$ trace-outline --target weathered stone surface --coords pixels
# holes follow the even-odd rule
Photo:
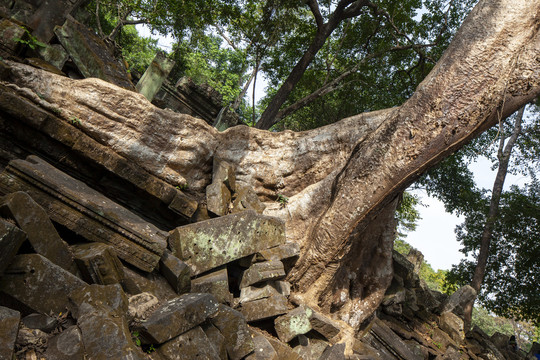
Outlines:
[[[253,211],[245,211],[241,213],[229,215],[176,228],[169,236],[169,243],[174,255],[190,265],[193,276],[240,258],[253,254],[265,248],[279,245],[285,243],[284,223],[278,219],[257,214]]]
[[[393,253],[393,262],[394,274],[400,277],[404,281],[405,287],[410,288],[414,288],[418,286],[419,280],[418,276],[415,273],[415,267],[405,256],[394,250]]]
[[[298,343],[293,349],[303,360],[319,359],[329,344],[328,342],[317,338],[311,338],[313,337],[307,338],[307,337]]]
[[[302,307],[297,307],[286,314],[277,318],[274,320],[275,328],[279,338],[284,342],[288,342],[298,335],[305,334],[311,330],[312,328],[309,317],[312,313],[311,309],[305,309]]]
[[[244,317],[241,313],[222,304],[219,304],[219,312],[211,320],[212,324],[221,332],[225,339],[225,345],[228,354],[231,360],[239,360],[254,350],[253,342]]]
[[[16,345],[20,347],[37,347],[42,348],[46,346],[48,339],[48,334],[38,329],[30,329],[23,325],[19,327],[19,332],[17,336]]]
[[[176,337],[160,346],[157,351],[162,359],[169,360],[199,359],[204,360],[214,360],[219,359],[219,354],[210,343],[204,331],[198,326]]]
[[[0,190],[6,193],[18,191],[25,191],[39,204],[46,210],[52,220],[61,224],[91,241],[103,242],[112,245],[120,258],[145,271],[152,271],[157,264],[166,246],[165,233],[146,221],[77,180],[60,171],[44,161],[34,156],[30,156],[25,160],[13,160],[0,176]]]
[[[27,234],[28,239],[35,251],[48,259],[55,264],[69,271],[74,272],[73,257],[68,245],[61,239],[44,209],[31,198],[27,193],[21,192],[15,192],[5,196],[0,199],[0,215],[14,219],[19,227]]]
[[[0,291],[8,294],[33,310],[44,314],[48,314],[52,311],[56,313],[64,312],[68,302],[68,295],[73,291],[85,285],[85,282],[38,254],[23,254],[16,256],[11,264],[6,270],[3,277],[0,278]]]
[[[26,234],[14,225],[0,218],[0,249],[3,249],[0,252],[0,277],[8,266],[11,262],[13,258],[26,238]]]
[[[47,43],[51,40],[54,35],[53,29],[57,26],[62,25],[66,16],[72,12],[77,8],[84,3],[84,1],[78,0],[47,0],[49,1],[36,2],[37,8],[28,21],[29,26],[33,29],[33,35],[41,41]]]
[[[62,46],[59,44],[52,44],[42,48],[42,47],[38,48],[37,51],[42,59],[54,66],[56,69],[61,70],[66,62],[69,58],[69,56]]]
[[[444,312],[439,318],[439,327],[451,337],[456,343],[456,344],[460,345],[463,340],[465,336],[464,329],[464,323],[462,319],[458,316],[451,312]]]
[[[143,359],[144,357],[133,341],[125,316],[128,309],[127,299],[120,286],[121,285],[88,285],[73,292],[70,297],[73,316],[77,318],[77,325],[81,332],[85,352],[89,358],[99,359],[103,358],[120,359]]]
[[[461,316],[463,315],[463,306],[470,301],[476,297],[476,292],[470,285],[465,285],[452,294],[441,306],[441,313],[448,312],[454,312],[456,315]]]
[[[134,295],[146,292],[150,293],[155,296],[161,301],[166,301],[174,298],[178,296],[166,279],[155,271],[151,273],[145,273],[125,267],[124,266],[125,283],[124,287],[126,292],[131,295]]]
[[[158,305],[159,301],[155,296],[149,293],[142,293],[129,297],[128,302],[128,316],[140,320],[145,319],[149,315],[151,310]]]
[[[167,77],[174,66],[175,62],[174,60],[168,58],[166,53],[159,51],[158,52],[152,62],[148,67],[136,86],[136,90],[143,95],[150,101],[152,101],[154,97],[160,89],[164,81]]]
[[[198,202],[180,191],[177,192],[173,199],[168,207],[172,210],[181,215],[187,218],[191,218],[194,214],[198,208]]]
[[[175,337],[200,324],[208,318],[218,312],[218,304],[215,298],[209,294],[185,294],[167,302],[154,311],[147,319],[147,321],[141,324],[139,329],[142,343],[161,344]]]
[[[265,337],[261,335],[257,334],[257,335],[253,336],[253,340],[254,350],[252,354],[249,355],[244,359],[249,360],[279,360],[278,355],[276,351]]]
[[[279,281],[275,281],[268,283],[273,287],[281,294],[285,296],[289,296],[291,292],[291,285],[288,281],[278,280]]]
[[[70,16],[68,16],[63,26],[55,29],[55,32],[60,42],[70,55],[80,72],[87,78],[94,77],[99,78],[129,90],[136,90],[130,81],[125,68],[122,62],[117,60],[112,56],[107,47],[99,37],[83,25]]]
[[[277,355],[276,359],[283,360],[302,360],[300,356],[295,352],[293,350],[289,345],[282,342],[273,337],[272,337],[267,334],[262,332],[258,332],[257,330],[253,329],[252,333],[254,337],[255,336],[260,335],[264,336],[274,349],[276,351]]]
[[[46,359],[67,360],[84,360],[84,352],[81,333],[77,326],[73,325],[63,331],[59,334],[53,337],[48,342],[45,354]]]
[[[241,303],[267,298],[274,295],[281,295],[278,291],[273,285],[267,284],[262,287],[248,286],[241,289],[239,301]]]
[[[0,22],[0,56],[7,57],[11,55],[15,55],[19,50],[21,48],[21,44],[14,39],[25,39],[26,34],[24,29],[18,25],[11,21],[7,19],[2,19]]]
[[[171,286],[177,294],[182,294],[190,291],[191,287],[190,269],[189,269],[188,265],[179,259],[167,250],[163,254],[159,264],[160,266],[160,271],[167,280]],[[205,292],[203,291],[195,291],[192,292]]]
[[[345,349],[345,344],[341,343],[342,344],[337,344],[332,346],[328,346],[323,353],[319,359],[320,360],[346,360],[345,353],[344,355]]]
[[[336,336],[340,331],[340,329],[336,322],[319,313],[315,311],[310,309],[311,313],[309,319],[312,328],[327,339],[330,340]]]
[[[265,319],[276,316],[284,314],[288,311],[287,302],[287,298],[281,295],[276,295],[258,300],[243,303],[241,309],[242,314],[243,314],[248,322]]]
[[[228,360],[227,350],[225,342],[225,338],[217,328],[210,322],[206,322],[201,325],[201,327],[208,338],[211,344],[219,355],[219,359],[224,360]]]
[[[201,293],[209,293],[213,295],[220,303],[230,303],[232,300],[232,295],[229,290],[229,286],[227,268],[222,269],[197,278],[192,280],[192,292]]]
[[[282,262],[278,260],[273,260],[275,261],[270,261],[257,263],[253,264],[250,268],[245,271],[242,277],[240,284],[240,288],[242,288],[259,283],[264,281],[275,280],[282,278],[286,275]]]
[[[111,246],[101,243],[89,243],[87,244],[77,245],[72,247],[76,263],[84,280],[89,283],[93,283],[102,285],[123,284],[124,280],[124,274],[123,267],[114,250]]]
[[[235,169],[233,165],[228,162],[218,158],[219,157],[214,157],[213,166],[212,183],[221,183],[225,184],[232,194],[237,191],[236,186],[236,182]]]
[[[5,307],[0,306],[0,359],[12,359],[13,355],[13,351],[15,346],[15,342],[17,338],[19,330],[20,314],[19,312]]]
[[[372,343],[371,345],[380,350],[380,349],[385,347],[390,350],[391,353],[396,354],[402,359],[409,360],[420,360],[399,337],[382,321],[376,318],[372,323],[370,333],[373,337],[377,343]]]
[[[300,250],[298,243],[288,242],[284,244],[276,247],[262,250],[257,254],[257,260],[264,260],[268,261],[279,260],[287,260],[292,258],[296,258],[299,256]]]
[[[251,187],[241,186],[237,186],[237,192],[234,199],[233,204],[232,213],[240,212],[247,210],[253,210],[260,214],[264,213],[265,206],[260,200],[257,196],[255,192]]]
[[[47,333],[49,333],[55,329],[58,325],[58,320],[52,317],[42,314],[34,313],[29,315],[22,318],[22,322],[27,328],[32,329],[38,329]]]
[[[212,182],[206,189],[206,196],[207,210],[219,216],[223,216],[229,213],[229,205],[231,202],[231,195],[230,191],[224,183],[218,182]]]

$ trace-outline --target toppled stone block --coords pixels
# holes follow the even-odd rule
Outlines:
[[[168,58],[166,52],[158,51],[156,55],[137,84],[136,89],[139,93],[143,95],[150,101],[152,101],[154,97],[160,89],[164,81],[167,77],[174,66],[175,62],[174,60]]]
[[[242,314],[245,316],[247,322],[265,319],[284,314],[288,311],[287,298],[281,295],[276,295],[258,300],[243,303],[241,309]]]
[[[304,360],[319,359],[330,343],[321,339],[310,337],[309,340],[306,336],[306,338],[301,340],[298,345],[297,345],[292,349]],[[298,336],[302,337],[303,335]]]
[[[235,169],[233,165],[227,162],[216,157],[214,157],[213,162],[213,166],[212,183],[221,183],[225,184],[232,194],[237,191],[236,184]]]
[[[166,246],[166,234],[151,224],[77,180],[60,171],[36,156],[30,156],[25,160],[12,160],[0,176],[0,192],[9,193],[17,191],[25,191],[31,196],[33,200],[43,207],[52,220],[61,224],[91,241],[107,243],[113,246],[118,256],[127,262],[145,271],[150,272],[156,267]]]
[[[53,331],[57,327],[59,323],[57,319],[43,314],[34,313],[27,316],[25,316],[22,320],[23,325],[30,329],[38,329],[44,332],[49,333]]]
[[[106,244],[100,243],[89,243],[87,244],[77,245],[72,247],[76,263],[84,280],[89,283],[104,285],[123,284],[124,280],[124,275],[123,266],[117,256],[112,247]]]
[[[275,281],[268,283],[277,290],[280,294],[285,296],[289,296],[291,292],[291,285],[288,281],[278,280],[279,281]]]
[[[77,325],[81,332],[85,352],[89,358],[99,359],[103,358],[120,359],[143,359],[144,357],[133,341],[125,316],[128,309],[127,299],[120,285],[88,285],[73,292],[70,297],[73,315],[77,318]]]
[[[172,210],[188,219],[192,217],[198,208],[198,202],[187,195],[179,191],[178,190],[170,204],[167,206]]]
[[[476,298],[476,291],[469,285],[465,285],[452,294],[441,306],[441,314],[447,312],[453,312],[459,316],[463,316],[463,306],[469,302]]]
[[[276,218],[259,215],[252,211],[246,211],[241,213],[229,215],[176,228],[170,234],[168,241],[174,255],[187,263],[190,267],[194,276],[230,262],[255,253],[265,248],[279,245],[285,243],[285,234],[284,223]]]
[[[262,214],[266,207],[259,199],[254,190],[251,187],[241,186],[237,192],[233,204],[232,213],[235,213],[247,210],[251,210],[255,211],[260,214]]]
[[[201,327],[208,338],[211,344],[219,355],[219,360],[228,360],[227,350],[225,343],[225,338],[217,328],[210,322],[206,322],[201,325]]]
[[[229,290],[229,286],[227,268],[222,269],[197,278],[192,280],[192,292],[199,293],[209,293],[213,295],[220,303],[225,303],[229,304],[232,300],[232,295]]]
[[[206,196],[207,210],[219,216],[223,216],[229,213],[229,205],[231,202],[231,195],[230,191],[224,183],[218,182],[214,182],[207,186],[206,191]]]
[[[458,316],[453,313],[449,312],[444,312],[439,318],[439,324],[440,328],[450,336],[459,346],[465,337],[464,328],[464,323],[462,319]]]
[[[244,359],[249,360],[279,360],[278,355],[276,351],[265,337],[259,334],[258,334],[253,337],[254,350],[252,354],[249,355]]]
[[[332,346],[329,345],[323,353],[319,359],[320,360],[346,360],[345,354],[345,344],[341,343],[342,344],[336,344]]]
[[[69,246],[60,237],[45,210],[26,193],[18,191],[7,195],[0,199],[0,214],[6,217],[10,217],[14,219],[19,227],[27,234],[28,239],[35,251],[48,259],[55,264],[69,271],[73,272],[74,268],[73,259]]]
[[[190,270],[187,264],[182,261],[173,255],[167,249],[163,255],[159,263],[160,267],[160,271],[167,280],[171,286],[177,294],[181,294],[189,292],[191,289],[191,285]],[[204,292],[202,291],[192,291],[195,292]]]
[[[312,327],[309,319],[311,314],[311,309],[305,309],[301,306],[290,311],[286,314],[275,319],[274,322],[276,331],[278,335],[279,339],[285,342],[289,342],[298,335],[305,334],[310,331]]]
[[[0,252],[0,277],[4,272],[4,271],[8,266],[17,253],[17,252],[22,244],[26,239],[26,234],[14,225],[4,220],[0,219],[0,249],[3,249]]]
[[[415,271],[415,267],[405,256],[394,250],[393,253],[393,264],[394,274],[400,278],[404,280],[404,286],[408,288],[415,288],[419,286],[419,278]]]
[[[2,19],[0,22],[0,56],[5,57],[17,54],[21,48],[21,43],[14,39],[23,39],[27,36],[25,31],[22,27],[7,19]]]
[[[268,284],[262,287],[248,286],[241,289],[239,301],[241,303],[257,300],[280,294],[272,284]]]
[[[300,248],[298,244],[294,242],[288,242],[284,244],[274,247],[267,249],[261,250],[257,255],[257,261],[266,261],[281,260],[279,261],[287,260],[295,258],[298,258],[300,252]]]
[[[219,330],[224,337],[227,352],[231,360],[237,360],[241,359],[254,350],[253,342],[244,317],[241,313],[222,304],[219,304],[219,312],[211,319],[211,323]]]
[[[212,360],[219,359],[219,355],[215,348],[209,343],[209,340],[204,331],[198,326],[176,337],[160,346],[157,351],[161,358],[168,360],[198,359],[205,360]]]
[[[395,354],[401,359],[408,360],[418,360],[417,356],[416,356],[402,340],[399,336],[394,333],[384,322],[377,318],[376,317],[372,324],[370,333],[375,340],[375,344],[370,344],[377,349],[386,348],[390,353]]]
[[[129,295],[134,295],[146,292],[150,293],[156,297],[161,301],[166,301],[177,297],[178,295],[172,288],[168,281],[162,276],[155,271],[151,273],[144,273],[124,266],[125,283],[124,289]]]
[[[129,297],[128,302],[128,313],[129,317],[134,318],[140,320],[145,319],[149,314],[151,310],[158,305],[159,301],[155,296],[149,293],[142,293]]]
[[[69,327],[57,335],[49,339],[45,356],[47,359],[66,360],[81,360],[85,359],[81,333],[77,326],[75,325]]]
[[[200,324],[208,318],[218,312],[218,304],[215,298],[209,294],[185,294],[167,302],[154,311],[147,319],[147,321],[141,324],[139,330],[141,337],[141,342],[149,344],[161,344],[175,337]]]
[[[277,354],[276,360],[302,360],[302,358],[287,344],[277,340],[276,338],[272,337],[265,333],[259,332],[252,328],[252,334],[254,337],[260,335],[264,336],[265,338],[271,345]]]
[[[321,314],[315,311],[310,309],[311,313],[309,319],[312,328],[327,339],[330,340],[336,336],[340,331],[340,329],[336,322]]]
[[[275,280],[285,277],[285,272],[282,261],[266,261],[268,262],[255,263],[248,269],[244,273],[241,280],[240,284],[240,288],[242,288],[259,283],[264,281]]]
[[[34,348],[39,347],[45,347],[47,343],[48,338],[48,334],[38,329],[29,329],[23,325],[19,327],[19,332],[17,336],[16,345],[19,347],[30,347]]]
[[[2,324],[0,327],[0,359],[12,359],[13,357],[14,349],[19,330],[20,314],[19,312],[5,307],[0,306],[0,324]]]
[[[38,254],[23,254],[16,256],[11,264],[6,270],[3,277],[0,280],[0,291],[8,294],[34,311],[46,314],[53,312],[57,313],[64,312],[68,302],[68,295],[73,291],[87,284],[86,283],[42,256]]]
[[[40,47],[36,49],[39,55],[43,60],[47,62],[53,66],[58,70],[62,70],[66,62],[69,58],[69,56],[62,46],[59,44],[51,44],[53,45],[48,45],[44,47]]]

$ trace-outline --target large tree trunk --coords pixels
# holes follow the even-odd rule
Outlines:
[[[268,203],[266,214],[277,216],[286,221],[287,238],[301,245],[301,257],[290,276],[297,300],[331,313],[355,328],[377,308],[388,285],[391,275],[391,253],[394,231],[393,211],[399,194],[424,171],[452,153],[475,135],[493,125],[501,113],[504,118],[540,94],[540,42],[539,31],[540,0],[486,0],[477,5],[438,64],[409,100],[400,107],[358,115],[312,131],[274,133],[241,126],[219,133],[201,120],[154,108],[144,97],[95,79],[76,81],[46,73],[23,65],[11,64],[12,87],[41,107],[60,110],[65,120],[79,118],[78,128],[152,174],[174,185],[189,184],[190,189],[202,193],[211,180],[212,159],[217,156],[236,165],[238,181],[253,186],[261,199]],[[280,193],[289,197],[288,205],[282,208],[275,200]]]

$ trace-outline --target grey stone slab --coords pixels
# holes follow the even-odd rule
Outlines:
[[[176,194],[171,202],[168,206],[168,208],[188,219],[192,217],[198,208],[198,202],[180,191],[177,191]]]
[[[315,311],[310,309],[311,313],[309,318],[312,328],[327,339],[330,340],[336,336],[340,331],[340,329],[337,323],[331,319]]]
[[[205,321],[208,317],[212,316],[218,312],[218,302],[211,294],[185,294],[167,302],[154,311],[147,319],[147,321],[143,322],[138,329],[140,333],[143,343],[154,344],[161,344],[183,333]]]
[[[271,261],[256,263],[246,270],[243,275],[240,284],[240,288],[242,288],[259,283],[265,281],[275,280],[283,278],[286,275],[282,261],[276,260],[275,261]]]
[[[230,262],[255,253],[265,248],[279,245],[285,243],[285,232],[284,223],[276,218],[259,215],[252,211],[245,211],[240,213],[229,215],[176,228],[169,236],[169,245],[174,255],[187,263],[191,268],[193,276]]]
[[[201,327],[208,338],[210,343],[214,348],[219,355],[219,360],[228,360],[227,350],[225,342],[225,338],[217,328],[210,322],[206,322],[201,325]]]
[[[38,329],[47,333],[51,332],[57,327],[59,323],[57,319],[53,317],[44,314],[34,313],[23,317],[22,322],[27,328],[32,329]]]
[[[175,256],[166,249],[159,263],[160,267],[160,271],[167,280],[171,286],[177,294],[182,294],[191,291],[191,282],[190,269],[187,264],[182,261]],[[193,292],[205,292],[203,291],[198,291],[194,290]]]
[[[253,336],[254,349],[253,353],[247,356],[245,360],[279,360],[278,355],[276,351],[265,337],[261,335]]]
[[[237,191],[236,184],[235,168],[232,164],[217,157],[214,157],[213,162],[213,166],[212,183],[221,183],[225,184],[232,194]]]
[[[224,183],[218,182],[214,182],[207,186],[206,191],[206,198],[207,210],[218,216],[223,216],[229,213],[229,206],[231,203],[231,195],[230,191]]]
[[[124,267],[125,282],[124,287],[125,291],[130,295],[134,295],[146,292],[150,293],[155,296],[161,301],[167,301],[179,296],[174,290],[167,280],[156,271],[151,273],[147,273],[126,267]]]
[[[57,265],[69,271],[73,272],[74,268],[73,257],[67,243],[61,239],[45,210],[38,204],[26,193],[18,191],[7,195],[0,199],[0,214],[6,217],[10,217],[14,219],[19,227],[27,234],[29,241],[36,252],[42,255]]]
[[[258,300],[243,303],[241,309],[242,314],[243,314],[248,322],[256,321],[265,319],[284,314],[288,311],[288,305],[287,298],[281,295],[275,295],[270,297]]]
[[[150,101],[152,101],[154,97],[158,92],[172,69],[174,67],[175,61],[168,58],[166,53],[159,51],[156,55],[137,84],[135,89],[142,94]]]
[[[128,300],[128,313],[129,317],[139,320],[145,320],[148,315],[150,315],[151,310],[159,305],[159,300],[153,295],[147,292],[131,296]]]
[[[12,261],[23,242],[26,240],[26,234],[21,230],[14,225],[0,218],[0,249],[3,249],[0,252],[0,277],[4,272],[4,271],[9,265]]]
[[[274,337],[272,337],[265,333],[256,330],[252,328],[252,332],[253,336],[261,335],[264,336],[274,349],[276,351],[277,355],[276,359],[283,360],[302,360],[302,358],[295,352],[293,350],[289,345],[280,341]]]
[[[102,285],[123,284],[124,280],[124,274],[123,267],[114,250],[111,246],[101,243],[90,243],[73,246],[72,248],[76,263],[84,280],[89,283],[93,283]]]
[[[12,359],[14,351],[15,343],[19,332],[20,314],[19,312],[5,307],[0,306],[0,359]]]
[[[382,321],[378,319],[375,319],[372,324],[371,328],[370,333],[379,343],[383,344],[387,349],[387,351],[393,354],[397,354],[401,359],[408,360],[419,360],[418,356],[411,351],[407,345],[403,342],[401,338],[397,335]]]
[[[241,303],[257,300],[270,297],[276,295],[280,295],[279,291],[273,286],[269,284],[260,287],[252,286],[248,286],[241,289],[239,301]]]
[[[45,356],[47,359],[64,360],[81,360],[85,359],[81,333],[79,329],[76,325],[73,325],[53,337],[48,341]]]
[[[279,339],[287,343],[297,336],[309,332],[312,328],[310,321],[311,309],[305,309],[302,307],[297,307],[286,314],[278,317],[274,321],[275,329],[278,335]]]
[[[254,190],[250,187],[242,186],[237,192],[234,199],[233,204],[232,213],[240,212],[247,210],[253,210],[260,214],[262,214],[266,207],[259,199],[256,194]]]
[[[231,303],[233,297],[229,290],[228,274],[227,269],[228,268],[224,268],[205,275],[204,275],[192,280],[192,292],[203,293],[209,293],[215,296],[219,303]]]
[[[101,285],[93,284],[91,285],[86,285],[71,292],[70,297],[70,309],[74,318],[78,318],[83,315],[95,312],[105,313],[109,313],[118,318],[124,318],[128,310],[128,299],[119,284],[111,285]]]
[[[292,349],[304,360],[319,359],[330,343],[321,339],[309,337],[307,342],[301,342]]]
[[[336,344],[332,346],[328,346],[323,353],[319,359],[320,360],[347,360],[347,359],[344,353],[345,353],[345,344],[341,343],[343,344]]]
[[[3,277],[0,278],[0,291],[8,294],[36,312],[48,314],[52,311],[56,313],[64,312],[68,302],[68,295],[73,291],[87,284],[86,283],[60,267],[54,264],[39,254],[24,254],[16,256],[11,264],[6,270]]]
[[[211,319],[211,323],[219,330],[224,337],[225,341],[225,346],[230,359],[233,360],[237,360],[241,359],[253,351],[253,342],[244,316],[239,312],[227,306],[220,304],[219,307],[219,312]]]
[[[293,242],[287,242],[287,243],[271,248],[262,250],[257,254],[257,258],[259,261],[286,260],[298,257],[300,252],[300,248],[298,244]]]
[[[161,358],[168,360],[182,360],[186,359],[215,360],[220,358],[218,353],[214,347],[209,342],[209,340],[204,331],[198,326],[176,337],[160,346],[157,351]]]
[[[7,193],[18,191],[25,191],[40,205],[44,208],[50,218],[91,241],[107,243],[114,247],[115,251],[120,258],[142,270],[150,272],[156,267],[166,247],[166,234],[153,225],[145,221],[133,213],[77,180],[60,171],[36,156],[30,156],[25,160],[12,160],[0,176],[0,191]]]
[[[441,313],[448,312],[454,312],[459,316],[463,316],[463,306],[476,297],[476,291],[469,285],[465,285],[452,294],[441,306]]]

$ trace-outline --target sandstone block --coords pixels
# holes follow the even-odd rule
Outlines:
[[[459,316],[463,316],[463,306],[470,301],[476,297],[476,292],[470,285],[465,285],[452,294],[441,306],[441,313],[448,312],[454,312]]]
[[[75,290],[70,295],[70,309],[74,318],[78,318],[83,315],[95,312],[106,313],[111,313],[114,317],[123,318],[128,310],[128,300],[120,285],[98,285],[94,284],[92,285],[86,285]]]
[[[294,347],[293,349],[301,358],[305,360],[314,359],[319,359],[330,343],[321,339],[310,337],[308,341],[307,336],[305,341],[299,341],[299,344]],[[302,337],[303,335],[298,336]]]
[[[23,192],[14,192],[3,197],[0,201],[0,214],[6,217],[10,217],[14,219],[19,227],[26,233],[29,241],[36,252],[42,255],[57,265],[69,271],[74,271],[73,257],[68,245],[60,237],[44,209],[38,204],[27,194]]]
[[[49,333],[53,331],[58,325],[58,320],[52,317],[42,314],[34,313],[29,315],[22,318],[23,325],[30,329],[38,329],[44,332]]]
[[[336,322],[321,314],[315,311],[310,309],[311,313],[309,319],[312,328],[327,339],[330,340],[336,336],[340,331],[340,329]]]
[[[295,337],[301,334],[305,334],[310,331],[312,327],[309,319],[311,314],[311,309],[307,309],[307,310],[302,307],[298,307],[290,311],[286,314],[275,319],[274,322],[276,331],[280,340],[287,342],[291,341]]]
[[[49,340],[47,344],[47,349],[44,356],[48,359],[65,360],[81,360],[85,359],[81,333],[77,326],[73,325],[63,331]]]
[[[154,311],[147,319],[147,321],[141,324],[139,330],[143,343],[152,344],[161,344],[179,335],[200,324],[208,318],[218,312],[218,304],[216,299],[210,294],[185,294],[167,302]]]
[[[253,336],[257,336],[260,335],[264,336],[274,349],[276,351],[277,355],[276,359],[283,360],[303,360],[296,352],[294,352],[292,348],[286,344],[278,340],[274,337],[272,337],[264,333],[260,333],[255,330],[252,331]]]
[[[241,359],[253,351],[254,348],[250,333],[248,329],[246,321],[243,314],[220,303],[219,307],[219,311],[211,320],[212,324],[219,330],[224,337],[225,341],[225,346],[230,359],[233,360],[237,360]]]
[[[239,302],[242,303],[261,299],[276,295],[280,295],[280,294],[273,285],[268,284],[262,287],[249,286],[242,288],[240,294]]]
[[[149,293],[142,293],[129,297],[128,302],[128,315],[132,318],[140,320],[145,319],[149,315],[151,310],[158,305],[159,301],[155,296]]]
[[[136,86],[137,91],[145,96],[151,102],[174,66],[175,62],[174,60],[168,58],[164,52],[158,52],[151,63],[148,67]]]
[[[144,271],[150,272],[155,268],[166,246],[165,238],[166,234],[151,224],[79,181],[69,176],[37,157],[30,156],[25,160],[12,160],[0,176],[0,192],[9,193],[19,191],[25,191],[31,196],[33,200],[43,207],[52,220],[61,224],[91,241],[101,242],[111,244],[119,257]]]
[[[191,285],[190,270],[187,264],[182,261],[175,256],[166,249],[160,261],[160,271],[167,280],[171,286],[177,294],[182,294],[191,291]],[[195,292],[204,292],[202,291],[192,291]]]
[[[237,192],[236,196],[233,202],[232,214],[233,213],[239,212],[247,210],[253,210],[260,214],[262,214],[266,206],[260,201],[255,192],[251,187],[242,186]]]
[[[444,312],[439,318],[439,324],[440,328],[450,336],[459,346],[465,337],[464,328],[464,323],[462,319],[458,316],[453,313],[449,312]]]
[[[190,266],[193,276],[230,262],[255,253],[265,248],[279,245],[285,242],[284,224],[281,220],[271,217],[259,215],[252,211],[245,211],[241,213],[229,215],[176,228],[170,234],[168,241],[174,255],[184,261]]]
[[[345,344],[341,343],[342,344],[337,344],[332,346],[328,346],[319,359],[320,360],[345,360],[347,359],[344,353],[345,351]]]
[[[174,298],[178,296],[169,283],[165,278],[155,271],[151,273],[146,273],[125,267],[124,266],[125,284],[124,288],[126,292],[131,295],[134,295],[146,292],[150,293],[156,297],[161,301],[166,301]]]
[[[231,195],[230,191],[224,183],[218,182],[214,182],[207,186],[206,191],[206,196],[207,210],[219,216],[223,216],[229,213],[229,205],[231,202]]]
[[[101,243],[89,243],[72,247],[76,263],[84,280],[89,283],[104,285],[123,284],[124,280],[124,274],[123,267],[114,250],[111,246]]]
[[[221,183],[225,184],[232,194],[237,191],[236,184],[235,169],[233,165],[214,156],[213,165],[212,183]]]
[[[279,360],[278,355],[276,351],[265,337],[261,335],[253,335],[254,352],[246,357],[246,360]]]
[[[18,334],[19,330],[20,314],[19,312],[5,307],[0,306],[0,324],[2,324],[0,327],[0,359],[12,359],[14,351],[15,344]]]
[[[262,261],[284,260],[288,260],[294,258],[298,258],[300,252],[300,248],[298,244],[293,242],[288,242],[284,244],[274,247],[267,249],[261,250],[257,255],[257,260]]]
[[[278,280],[279,281],[275,281],[268,283],[277,290],[280,294],[285,296],[289,296],[291,291],[291,285],[288,281]]]
[[[394,333],[384,322],[376,318],[372,323],[370,334],[387,348],[390,353],[398,355],[400,359],[411,360],[418,360],[417,356],[416,356],[402,340],[399,336]]]
[[[227,268],[222,269],[197,278],[192,280],[192,292],[201,293],[209,293],[213,295],[220,303],[230,303],[232,300],[232,295],[229,290],[229,286]]]
[[[275,295],[270,297],[258,300],[243,303],[241,309],[242,314],[245,316],[247,322],[265,319],[284,314],[288,311],[287,302],[287,298],[281,295]]]
[[[33,310],[44,314],[48,314],[52,311],[56,313],[64,312],[68,302],[68,295],[73,291],[87,284],[86,283],[60,267],[54,264],[39,254],[23,254],[16,256],[11,264],[6,270],[3,277],[0,280],[0,291],[8,294]]]
[[[4,271],[12,261],[23,242],[26,240],[26,234],[14,225],[4,220],[0,219],[0,249],[3,249],[0,252],[0,277]]]
[[[198,202],[187,195],[179,191],[178,190],[176,194],[171,202],[168,207],[172,210],[181,215],[187,218],[191,218],[196,211],[198,207]]]
[[[275,280],[282,278],[286,275],[283,265],[282,261],[266,261],[268,262],[255,263],[248,269],[244,273],[240,284],[240,288],[259,283],[264,281]]]
[[[157,351],[161,358],[168,360],[198,359],[205,360],[214,360],[219,359],[219,355],[215,348],[210,343],[208,338],[203,330],[198,326],[190,330],[161,345]]]
[[[208,338],[210,343],[214,348],[219,355],[219,360],[228,360],[227,350],[225,342],[225,338],[217,328],[210,322],[206,322],[201,325],[201,327]]]

